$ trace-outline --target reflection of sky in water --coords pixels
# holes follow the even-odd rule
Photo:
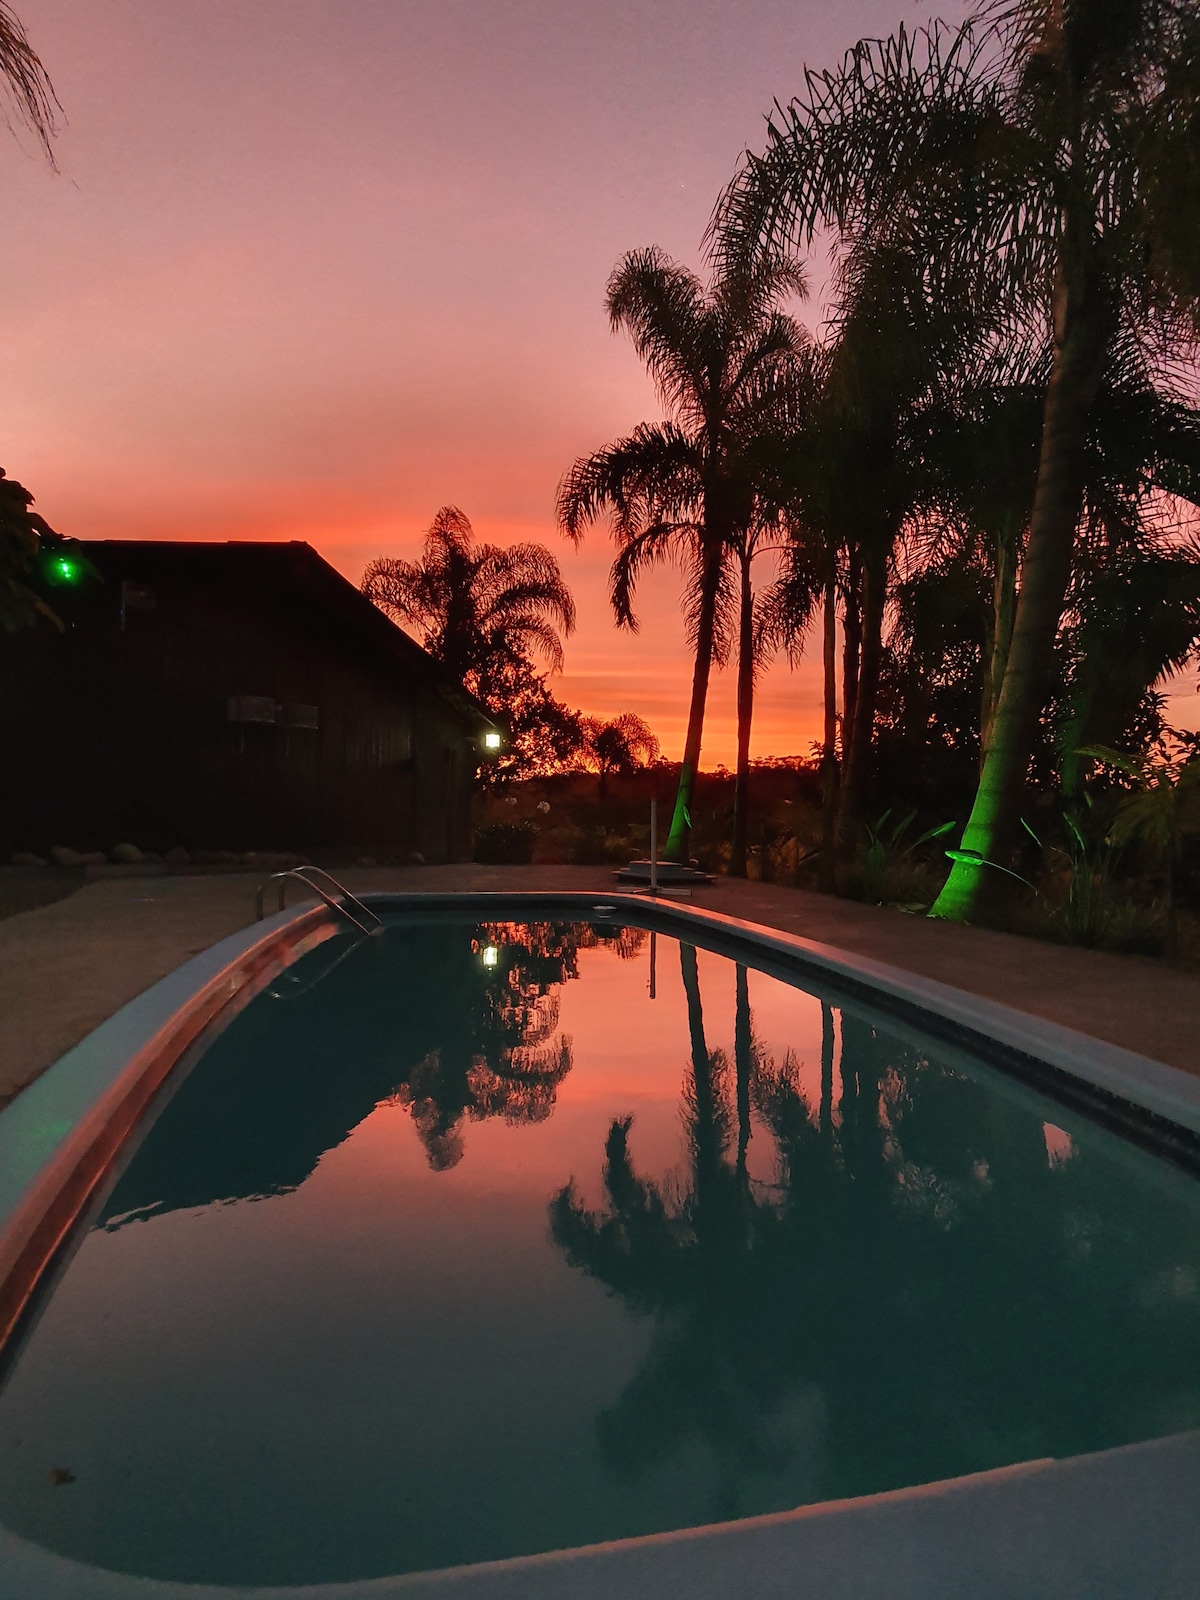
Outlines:
[[[44,1310],[0,1398],[0,1516],[19,1533],[86,1560],[159,1577],[249,1583],[349,1578],[503,1556],[739,1516],[1139,1438],[1200,1422],[1197,1185],[986,1069],[970,1069],[768,977],[657,938],[656,999],[648,997],[648,940],[627,935],[622,958],[587,930],[444,927],[388,932],[285,1001],[260,996],[219,1038],[159,1117]],[[309,956],[301,977],[326,970],[329,949]]]

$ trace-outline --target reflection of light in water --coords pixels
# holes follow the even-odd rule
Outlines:
[[[1048,1165],[1052,1168],[1064,1165],[1071,1159],[1075,1152],[1073,1143],[1069,1134],[1052,1123],[1043,1122],[1043,1131],[1047,1154]]]
[[[498,947],[490,945],[483,948],[481,955],[482,962],[485,967],[494,967],[498,964],[499,954]]]

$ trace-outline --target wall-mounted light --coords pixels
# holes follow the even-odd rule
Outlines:
[[[498,966],[499,954],[499,949],[494,946],[490,945],[483,948],[481,955],[482,962],[485,967],[492,968]]]
[[[492,752],[500,751],[502,742],[502,737],[500,733],[496,731],[489,731],[484,735],[483,744],[485,749]]]
[[[79,583],[84,575],[83,563],[71,555],[61,553],[53,555],[44,568],[47,580],[56,585],[73,585]]]

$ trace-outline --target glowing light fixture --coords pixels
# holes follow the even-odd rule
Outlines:
[[[500,732],[490,731],[485,734],[483,742],[485,749],[489,751],[498,751],[501,747],[502,740]]]
[[[485,967],[493,968],[497,966],[499,958],[499,951],[497,947],[488,945],[482,949],[481,956],[482,962]]]
[[[948,849],[943,853],[956,864],[979,867],[988,866],[1032,888],[1034,887],[1028,880],[1017,873],[983,856],[980,852],[969,849]]]
[[[955,862],[967,865],[991,865],[979,852],[968,849],[956,848],[944,850],[946,857]]]
[[[66,554],[53,556],[46,573],[52,582],[60,584],[73,584],[78,582],[83,574],[83,568],[79,561]]]

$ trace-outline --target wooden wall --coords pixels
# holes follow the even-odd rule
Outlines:
[[[418,849],[430,860],[460,859],[469,853],[469,802],[479,728],[444,694],[381,647],[366,615],[356,625],[350,601],[330,611],[312,585],[245,581],[229,569],[197,574],[175,559],[117,555],[97,544],[102,579],[53,599],[69,626],[64,636],[47,627],[0,642],[0,851],[43,850],[58,842],[83,850],[107,849],[123,839],[162,852],[179,843],[190,849],[349,851],[396,857]],[[276,724],[230,721],[229,699],[258,696],[282,707]],[[317,707],[317,728],[286,725],[304,719]]]

